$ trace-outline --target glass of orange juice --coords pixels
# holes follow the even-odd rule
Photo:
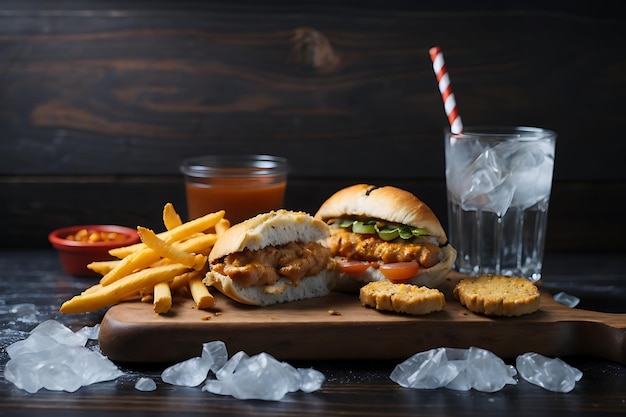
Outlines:
[[[231,223],[235,224],[261,213],[283,208],[287,177],[288,165],[286,158],[267,155],[206,155],[187,159],[182,162],[181,169],[185,177],[185,182],[189,221],[203,215],[225,209],[225,216]]]

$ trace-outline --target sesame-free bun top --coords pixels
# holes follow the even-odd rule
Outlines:
[[[334,218],[353,216],[384,220],[389,222],[427,229],[430,236],[436,238],[437,242],[442,245],[447,243],[447,236],[437,217],[427,205],[410,192],[391,186],[378,187],[373,185],[363,184],[357,184],[339,190],[325,201],[318,210],[314,217],[324,221]]]
[[[435,239],[441,247],[438,263],[429,268],[420,268],[416,276],[409,279],[407,283],[434,288],[442,282],[451,269],[456,259],[457,252],[449,243],[446,235],[438,219],[428,206],[411,193],[392,186],[379,187],[366,184],[357,184],[338,191],[324,202],[315,215],[315,218],[325,221],[335,218],[348,217],[357,217],[382,220],[388,222],[428,229],[428,235]],[[367,282],[388,280],[378,268],[371,267],[357,277],[340,274],[337,285],[349,291],[356,284],[357,286]]]
[[[330,236],[330,228],[323,221],[315,219],[308,213],[292,211],[282,209],[258,215],[233,226],[224,232],[217,240],[209,255],[209,261],[212,262],[232,253],[240,252],[245,249],[252,250],[258,250],[268,246],[277,246],[292,242],[300,242],[305,243],[317,241]]]

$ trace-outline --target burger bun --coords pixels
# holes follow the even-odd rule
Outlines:
[[[217,240],[209,256],[209,271],[203,281],[208,286],[215,288],[225,295],[234,300],[245,304],[261,306],[272,304],[294,301],[327,295],[334,288],[337,274],[327,268],[315,276],[304,277],[297,284],[288,279],[281,277],[275,284],[244,287],[227,276],[213,270],[212,265],[218,262],[227,255],[248,250],[255,251],[270,246],[278,246],[293,242],[307,243],[314,242],[321,242],[330,235],[330,229],[328,225],[304,212],[289,211],[283,209],[261,214],[235,225],[224,232]]]
[[[449,243],[445,232],[439,220],[432,210],[423,202],[410,192],[391,186],[385,186],[379,187],[367,184],[357,184],[337,191],[322,204],[314,217],[325,222],[332,219],[346,217],[377,219],[388,222],[428,229],[428,234],[441,247],[440,258],[437,264],[429,268],[420,268],[417,275],[402,282],[433,288],[442,283],[456,260],[457,252]],[[368,282],[377,281],[389,281],[376,267],[370,267],[363,273],[356,277],[340,273],[338,278],[337,289],[351,291],[358,288]]]

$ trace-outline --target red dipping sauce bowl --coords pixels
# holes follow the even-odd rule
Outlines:
[[[107,252],[112,249],[137,243],[141,240],[136,230],[128,227],[113,225],[75,225],[54,230],[49,234],[48,238],[53,247],[58,250],[63,270],[68,274],[81,277],[99,277],[99,274],[87,268],[88,263],[99,261],[106,261],[116,259]],[[81,240],[73,240],[77,233],[86,230],[88,235],[95,234],[101,236],[97,241]]]

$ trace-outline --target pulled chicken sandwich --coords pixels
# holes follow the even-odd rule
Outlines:
[[[233,300],[246,304],[261,306],[299,300],[327,295],[333,289],[335,282],[335,273],[329,268],[331,256],[330,250],[321,243],[330,236],[330,229],[328,225],[306,213],[283,210],[278,210],[256,216],[232,227],[219,237],[209,256],[209,271],[204,280],[205,285],[214,287]]]
[[[385,281],[414,284],[433,288],[440,284],[450,270],[456,258],[456,251],[449,243],[445,232],[436,216],[427,205],[410,192],[391,186],[378,187],[366,184],[357,184],[338,191],[325,201],[317,211],[315,218],[323,221],[331,227],[331,233],[327,245],[331,250],[336,270],[339,274],[338,286],[343,290],[351,290],[373,281]]]

